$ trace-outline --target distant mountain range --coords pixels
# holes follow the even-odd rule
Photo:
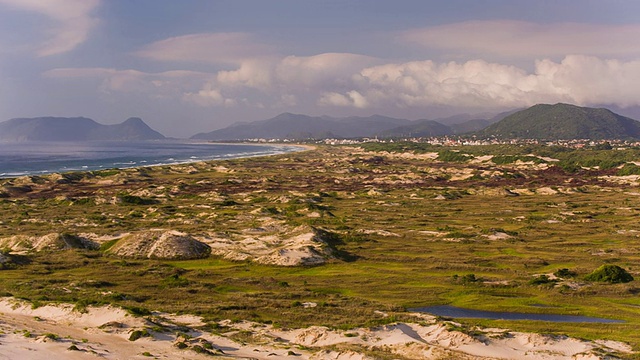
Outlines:
[[[235,124],[225,128],[206,133],[195,134],[191,139],[222,140],[237,140],[257,138],[278,139],[339,138],[366,137],[375,135],[385,130],[409,124],[410,120],[393,118],[377,115],[366,117],[356,117],[336,118],[324,116],[320,117],[314,117],[300,114],[284,113],[270,119],[248,123]]]
[[[554,105],[541,104],[522,110],[513,110],[485,119],[465,114],[434,120],[409,120],[376,115],[365,117],[354,116],[341,118],[284,113],[269,119],[247,123],[238,123],[222,129],[194,135],[191,139],[218,141],[234,141],[250,139],[280,139],[301,140],[308,139],[377,137],[384,138],[428,137],[466,134],[475,135],[480,138],[518,138],[551,140],[568,139],[640,139],[640,122],[620,115],[604,108],[591,108],[559,103]],[[146,140],[165,139],[163,135],[152,129],[139,118],[130,118],[117,125],[103,125],[84,117],[65,118],[61,117],[40,117],[36,118],[17,118],[0,123],[0,141],[43,141]]]
[[[110,125],[100,124],[89,118],[79,117],[68,118],[64,117],[40,117],[36,118],[16,118],[0,123],[0,141],[103,141],[146,140],[165,139],[163,135],[152,129],[139,118],[130,118],[120,124]]]
[[[239,140],[260,138],[267,139],[289,139],[294,140],[332,138],[387,137],[421,137],[451,135],[480,130],[492,123],[501,119],[478,119],[464,120],[464,115],[458,118],[446,118],[453,124],[447,125],[434,120],[418,120],[414,121],[377,115],[366,117],[351,117],[337,118],[325,116],[315,117],[300,114],[284,113],[273,118],[249,123],[238,123],[225,128],[206,133],[195,134],[191,139],[212,140]],[[456,123],[457,119],[464,121]]]
[[[604,108],[591,108],[559,103],[554,105],[540,104],[512,114],[478,132],[480,137],[542,139],[551,140],[574,139],[591,139],[595,140],[612,139],[640,139],[640,122],[630,118],[622,116]]]
[[[317,117],[287,113],[281,114],[273,118],[249,123],[241,123],[207,133],[201,133],[191,137],[195,139],[210,140],[281,139],[299,140],[308,139],[374,137],[387,138],[426,137],[467,134],[485,138],[519,138],[552,140],[565,139],[640,139],[640,122],[614,113],[605,108],[591,108],[559,103],[554,105],[541,104],[525,109],[508,111],[486,119],[473,117],[467,114],[433,120],[417,120],[413,121],[382,116],[334,118],[325,116]]]

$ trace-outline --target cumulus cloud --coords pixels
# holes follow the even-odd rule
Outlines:
[[[640,78],[640,61],[605,60],[595,57],[571,54],[558,63],[548,59],[536,62],[535,71],[531,73],[517,67],[478,60],[463,62],[436,63],[432,61],[419,61],[396,64],[388,64],[365,68],[353,76],[353,89],[342,93],[332,92],[323,94],[319,101],[321,105],[364,107],[424,107],[440,105],[462,108],[511,108],[543,103],[567,102],[584,105],[610,103],[624,107],[640,105],[640,83],[634,80]]]
[[[568,54],[594,55],[607,57],[616,56],[640,56],[640,44],[637,40],[640,36],[640,24],[616,25],[573,23],[556,23],[546,24],[506,20],[491,20],[489,21],[471,21],[410,30],[399,34],[400,40],[413,44],[465,54],[491,54],[521,58],[557,56],[564,56]]]
[[[55,79],[85,79],[98,81],[100,91],[104,93],[122,93],[137,94],[159,99],[180,98],[185,94],[201,87],[213,77],[211,74],[193,71],[170,71],[158,73],[150,73],[134,70],[121,70],[109,68],[61,68],[45,71],[44,77]]]
[[[250,60],[242,61],[237,69],[226,71],[225,70],[217,72],[216,79],[216,85],[221,87],[234,88],[249,88],[267,91],[272,87],[274,80],[274,69],[277,63],[266,58],[259,60]]]
[[[339,93],[334,92],[330,92],[322,94],[317,104],[323,105],[336,106],[340,107],[344,107],[367,108],[369,105],[368,100],[361,94],[358,91],[352,90],[343,95]]]
[[[236,99],[225,98],[220,91],[221,90],[210,88],[212,86],[208,85],[202,89],[197,92],[188,92],[184,94],[183,99],[186,102],[195,104],[202,107],[219,106],[231,107],[236,105],[237,103]]]
[[[271,47],[255,40],[251,34],[239,32],[228,32],[226,33],[202,33],[173,37],[155,42],[148,45],[136,52],[138,56],[152,60],[161,61],[193,62],[215,64],[237,64],[247,60],[271,55],[274,51]]]
[[[288,56],[282,59],[278,64],[275,70],[275,74],[279,82],[286,85],[306,88],[310,89],[320,87],[343,87],[348,85],[351,80],[351,76],[359,71],[364,67],[370,66],[381,61],[374,58],[362,55],[347,53],[325,53],[312,56]]]
[[[197,104],[213,106],[224,104],[217,101],[209,101],[205,95],[211,91],[232,96],[238,96],[237,100],[245,104],[251,104],[251,99],[261,99],[253,102],[254,106],[261,106],[266,102],[271,103],[275,107],[284,107],[298,105],[303,97],[312,98],[312,104],[322,89],[346,89],[351,86],[353,74],[365,67],[380,61],[367,56],[345,53],[326,53],[312,56],[289,56],[282,58],[266,58],[242,61],[237,69],[217,72],[215,80],[205,84],[202,90],[188,95],[193,100],[204,95],[206,101],[192,101]],[[366,100],[355,94],[348,98],[351,104],[366,107]],[[253,92],[252,96],[248,96],[248,92]]]
[[[282,108],[296,106],[307,107],[370,109],[388,112],[392,109],[425,109],[433,106],[490,110],[521,107],[541,103],[567,102],[581,105],[614,104],[623,107],[640,105],[640,61],[607,60],[592,56],[570,55],[559,61],[547,59],[537,61],[533,72],[514,66],[480,60],[440,63],[429,60],[381,64],[379,60],[352,54],[321,54],[314,56],[244,61],[234,70],[212,72],[174,71],[156,73],[98,68],[82,69],[57,69],[44,73],[49,78],[92,78],[100,80],[100,88],[105,92],[125,92],[160,98],[171,98],[199,107],[219,107],[244,106]]]
[[[91,30],[98,24],[99,20],[92,15],[100,4],[100,0],[0,0],[0,5],[4,5],[19,10],[34,12],[45,16],[52,20],[53,24],[47,32],[48,39],[37,48],[37,55],[42,57],[64,53],[73,50],[79,45],[86,41]]]

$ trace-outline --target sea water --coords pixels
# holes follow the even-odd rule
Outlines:
[[[201,161],[270,155],[300,150],[302,148],[290,145],[219,144],[185,141],[151,141],[129,142],[30,142],[0,143],[0,178],[13,177],[75,171],[88,171],[117,168],[123,168],[177,164]]]

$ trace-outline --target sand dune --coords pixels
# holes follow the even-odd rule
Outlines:
[[[427,315],[416,315],[416,323],[396,323],[373,328],[358,328],[347,331],[318,327],[288,330],[246,321],[239,322],[223,321],[218,323],[219,333],[211,333],[200,329],[204,324],[200,317],[157,313],[147,317],[134,317],[121,309],[108,306],[87,308],[85,312],[74,311],[71,304],[41,306],[34,309],[30,303],[5,297],[0,303],[0,359],[26,359],[39,360],[62,359],[142,359],[151,357],[161,359],[206,359],[214,355],[220,359],[280,359],[339,360],[373,359],[376,353],[411,359],[440,359],[445,358],[472,359],[603,359],[614,353],[631,353],[631,349],[627,344],[611,341],[593,342],[566,337],[514,332],[502,329],[474,329],[473,335],[459,331],[455,323],[437,320]],[[134,341],[131,336],[137,331],[149,333]]]

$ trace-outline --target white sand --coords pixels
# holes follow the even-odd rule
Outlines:
[[[423,314],[416,314],[417,323],[400,323],[374,328],[360,328],[347,331],[333,330],[323,327],[288,330],[276,329],[269,325],[256,324],[248,321],[236,323],[225,321],[219,324],[228,327],[223,334],[212,334],[196,329],[204,324],[199,317],[188,315],[155,314],[148,319],[131,316],[121,309],[110,307],[89,308],[86,313],[74,312],[71,305],[50,305],[33,309],[29,303],[5,297],[0,303],[0,360],[26,359],[39,360],[64,359],[150,359],[142,354],[147,352],[157,359],[208,359],[212,356],[199,354],[189,349],[181,350],[174,346],[178,339],[192,345],[208,342],[216,349],[222,350],[225,354],[216,354],[218,359],[338,359],[343,360],[370,359],[363,350],[373,350],[410,359],[430,359],[445,358],[468,359],[599,359],[606,353],[615,352],[631,353],[631,348],[623,343],[612,341],[586,341],[565,337],[513,332],[502,329],[478,329],[480,335],[475,336],[452,330],[452,322],[437,322],[433,317]],[[150,329],[158,323],[166,327],[178,325],[187,326],[191,339],[178,338],[175,332],[151,332],[152,336],[129,342],[128,337],[135,330]],[[234,341],[231,337],[240,331],[252,334],[251,340],[245,342]],[[58,339],[47,338],[46,334],[56,334]],[[74,344],[79,350],[67,350]]]

